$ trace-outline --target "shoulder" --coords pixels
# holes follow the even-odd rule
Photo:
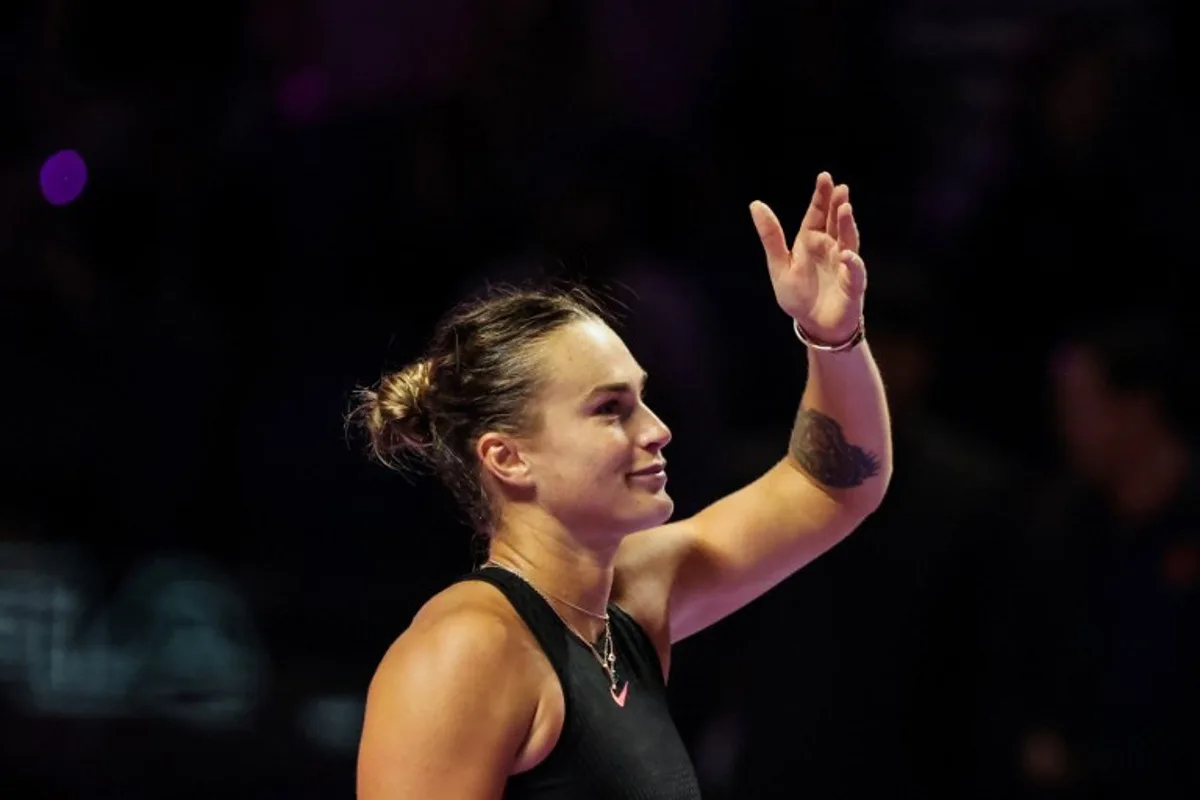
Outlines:
[[[406,731],[418,735],[434,726],[444,728],[484,719],[501,728],[526,726],[537,708],[543,670],[536,669],[537,646],[517,615],[498,592],[484,583],[466,582],[447,589],[429,601],[387,651],[376,670],[367,693],[365,732],[382,733],[389,737]]]
[[[361,797],[421,796],[426,797],[496,796],[518,760],[538,713],[543,673],[532,666],[530,636],[503,596],[485,584],[470,582],[453,586],[431,599],[383,656],[369,687],[359,753],[359,793]]]
[[[371,684],[371,693],[401,691],[411,680],[427,689],[475,680],[478,670],[526,656],[530,649],[531,638],[519,617],[498,591],[483,582],[468,581],[451,586],[429,600],[419,611],[408,628],[396,639],[380,662]],[[501,670],[505,675],[519,670]]]

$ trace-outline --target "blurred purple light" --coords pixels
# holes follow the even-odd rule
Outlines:
[[[323,115],[329,103],[330,89],[328,79],[322,71],[314,67],[306,67],[287,77],[278,88],[276,100],[279,112],[292,122],[304,124],[318,121]]]
[[[40,183],[43,194],[47,201],[54,205],[65,205],[75,200],[83,190],[87,181],[87,167],[81,156],[75,150],[62,150],[50,156],[43,165],[40,172]]]

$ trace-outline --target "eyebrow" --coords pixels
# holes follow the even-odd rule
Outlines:
[[[628,382],[617,382],[601,385],[596,387],[590,391],[587,398],[592,398],[598,395],[610,393],[625,393],[623,392],[636,393],[640,391]],[[643,391],[649,378],[648,373],[643,372],[640,382]]]

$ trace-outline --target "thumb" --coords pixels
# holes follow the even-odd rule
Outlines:
[[[782,227],[774,212],[764,203],[760,201],[755,201],[749,206],[752,218],[765,252],[769,267],[773,270],[786,266],[790,260],[790,254]]]

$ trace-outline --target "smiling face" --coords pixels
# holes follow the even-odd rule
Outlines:
[[[566,325],[545,340],[538,351],[544,382],[534,410],[540,420],[534,432],[515,444],[531,501],[577,536],[592,540],[618,537],[666,522],[675,507],[666,490],[663,451],[672,434],[642,400],[646,376],[619,336],[600,320],[588,319]]]

